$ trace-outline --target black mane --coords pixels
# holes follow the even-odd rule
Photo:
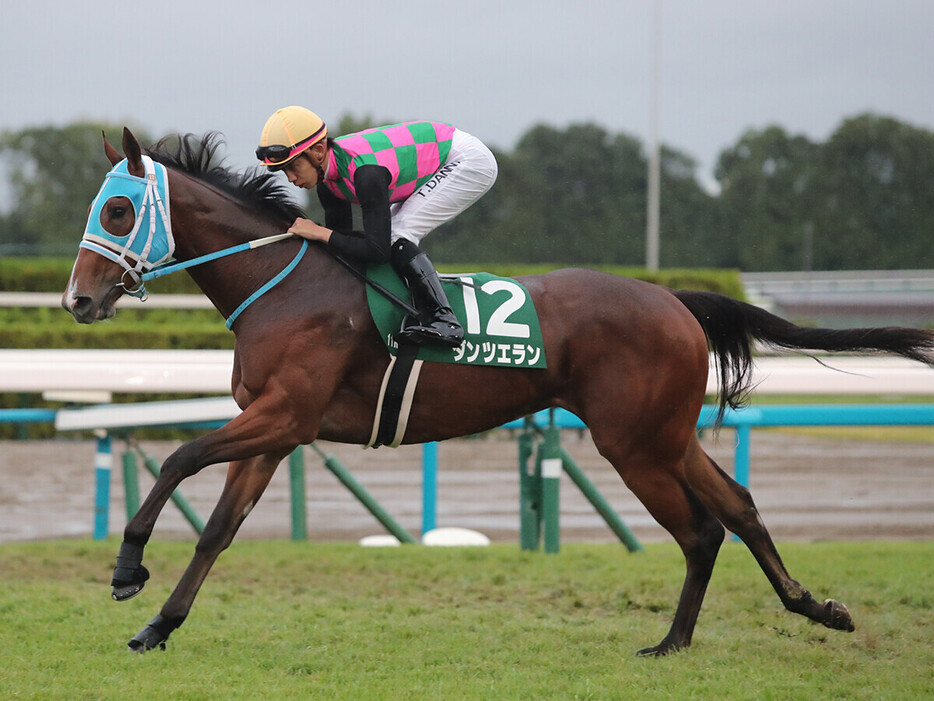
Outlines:
[[[290,194],[285,184],[272,173],[258,167],[250,168],[241,172],[233,172],[224,166],[222,160],[217,153],[224,140],[218,132],[208,132],[202,138],[192,134],[167,136],[146,150],[146,154],[167,167],[179,170],[228,194],[245,204],[290,224],[295,218],[305,216],[302,208],[290,198]]]

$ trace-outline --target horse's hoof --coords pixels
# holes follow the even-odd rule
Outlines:
[[[850,632],[854,631],[855,627],[847,607],[842,603],[832,599],[826,599],[823,603],[825,614],[825,619],[822,623],[828,628]]]
[[[165,652],[166,646],[165,641],[163,641],[150,645],[145,641],[136,639],[140,636],[137,637],[128,642],[128,650],[133,653],[142,654],[154,648],[158,645],[161,650]]]
[[[112,592],[112,598],[116,601],[120,602],[128,600],[139,594],[145,586],[145,582],[139,582],[139,583],[120,586],[114,586]]]
[[[125,601],[139,594],[145,586],[145,582],[150,578],[150,574],[147,568],[139,564],[133,569],[119,567],[115,568],[114,575],[110,585],[113,587],[112,596],[115,601]]]
[[[663,656],[667,653],[659,650],[659,646],[655,646],[642,649],[638,650],[635,656],[642,657],[652,657]]]
[[[663,643],[655,646],[642,649],[635,654],[640,657],[661,657],[676,652],[681,649],[679,646]]]
[[[141,632],[128,642],[128,647],[130,651],[142,654],[157,647],[164,651],[166,647],[166,643],[169,633],[160,631],[158,628],[164,626],[165,620],[161,615],[157,615]]]

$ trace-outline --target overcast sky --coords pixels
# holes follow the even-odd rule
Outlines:
[[[451,122],[497,148],[512,149],[523,132],[539,122],[559,127],[588,120],[646,141],[651,135],[653,0],[466,0],[347,1],[163,0],[154,3],[44,0],[3,1],[0,12],[0,131],[86,119],[143,124],[156,137],[172,132],[220,131],[227,137],[229,165],[250,166],[264,120],[279,106],[302,104],[335,123],[344,113],[393,120],[427,118]],[[846,118],[869,110],[934,130],[934,1],[925,0],[660,0],[659,132],[661,141],[698,159],[703,180],[709,180],[719,151],[735,143],[745,130],[775,124],[822,141]]]

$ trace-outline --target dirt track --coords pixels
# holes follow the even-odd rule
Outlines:
[[[751,492],[775,540],[874,539],[934,539],[934,445],[878,443],[804,437],[758,430],[752,434]],[[93,522],[94,484],[94,441],[0,441],[0,542],[91,535]],[[438,525],[474,528],[501,542],[518,542],[518,471],[516,443],[503,432],[484,439],[448,441],[439,447]],[[351,446],[320,444],[325,453],[333,453],[400,524],[417,537],[421,527],[421,447],[365,450]],[[321,459],[306,447],[308,538],[319,541],[345,541],[384,531],[323,466]],[[562,443],[642,542],[670,539],[626,488],[610,466],[598,456],[589,437],[567,432]],[[288,471],[284,464],[240,531],[240,538],[290,537]],[[611,542],[615,537],[566,476],[561,483],[561,530],[563,542]],[[224,483],[225,469],[217,465],[184,483],[181,490],[203,520],[207,519]],[[115,441],[116,462],[113,473],[109,531],[118,535],[125,523],[119,454],[124,447]],[[192,530],[170,503],[158,522],[154,538],[191,538]],[[718,441],[705,437],[705,448],[728,473],[733,464],[733,432],[725,429]],[[145,451],[162,461],[175,446],[171,442],[144,442]],[[139,482],[144,495],[153,482],[145,472]]]

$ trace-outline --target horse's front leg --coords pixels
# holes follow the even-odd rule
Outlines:
[[[261,496],[284,455],[280,452],[231,463],[223,492],[197,544],[195,554],[185,573],[157,616],[127,644],[132,651],[143,653],[158,646],[164,647],[170,633],[181,625],[189,612],[198,591],[220,553],[229,546],[240,526]]]
[[[139,594],[150,574],[142,564],[144,547],[148,541],[158,516],[173,492],[184,479],[195,474],[208,465],[244,459],[266,454],[287,454],[296,446],[314,439],[311,433],[308,441],[304,441],[291,417],[283,413],[281,407],[286,404],[281,396],[258,400],[252,404],[241,414],[223,427],[181,446],[163,464],[161,472],[145,501],[135,516],[127,523],[112,580],[113,598],[120,602]]]
[[[197,473],[205,465],[199,465],[197,445],[199,439],[181,446],[164,461],[158,478],[138,511],[128,522],[124,530],[124,538],[118,553],[111,583],[113,600],[126,601],[140,593],[149,577],[149,571],[142,564],[144,548],[153,530],[156,520],[173,492],[185,478]]]

